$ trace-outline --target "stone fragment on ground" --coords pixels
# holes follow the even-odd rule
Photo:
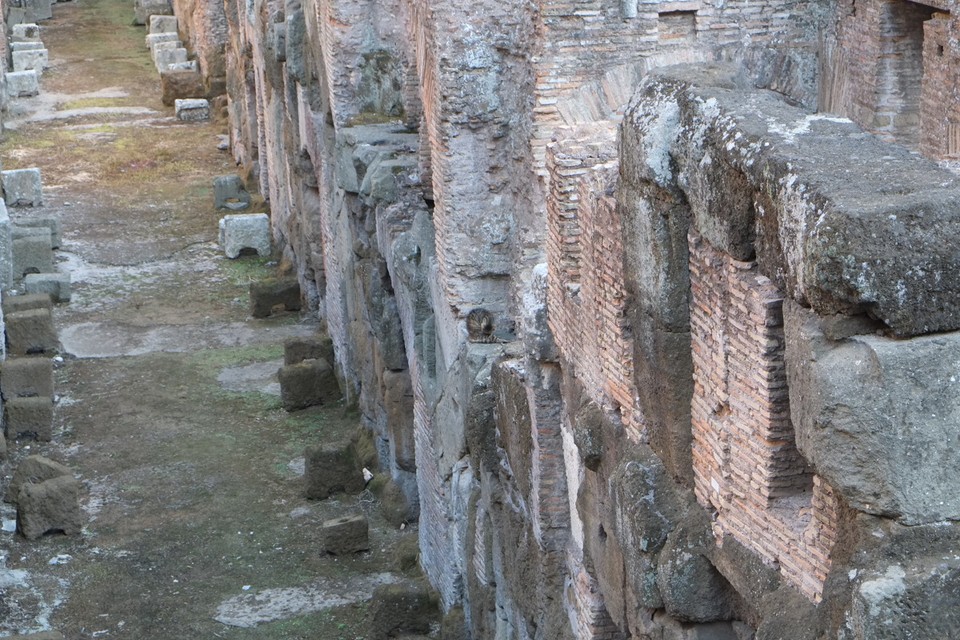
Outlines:
[[[440,613],[437,601],[425,582],[419,581],[407,584],[384,585],[375,590],[371,599],[368,640],[384,640],[406,634],[427,634],[432,626],[440,620]]]
[[[322,547],[325,552],[334,555],[344,555],[366,551],[370,550],[369,533],[369,525],[366,517],[361,514],[357,514],[324,521],[321,527]]]
[[[53,302],[62,303],[69,302],[72,296],[71,289],[71,278],[69,273],[36,273],[34,274],[29,274],[24,277],[24,287],[27,292],[33,294],[45,294],[49,296]]]
[[[274,278],[250,283],[250,293],[251,315],[255,318],[265,318],[273,314],[275,310],[280,309],[287,311],[299,311],[301,307],[301,294],[299,284],[295,278]]]
[[[9,358],[0,365],[0,395],[7,401],[19,397],[53,396],[54,387],[53,372],[53,363],[50,358],[40,357],[27,357],[23,358]]]
[[[81,482],[71,475],[64,475],[38,483],[29,483],[21,486],[17,500],[18,531],[29,540],[36,539],[48,533],[59,532],[69,535],[80,533],[82,523],[79,499],[80,499]]]
[[[53,408],[52,398],[48,396],[39,396],[37,397],[16,397],[5,400],[3,408],[6,433],[11,439],[30,438],[45,442],[49,442],[52,438]]]
[[[334,361],[334,353],[332,339],[326,335],[304,337],[293,337],[284,341],[284,365],[296,364],[305,360],[314,359],[321,359],[332,365]]]
[[[209,101],[205,99],[179,99],[174,102],[176,119],[186,122],[192,122],[205,121],[210,119],[210,110]],[[169,54],[169,59],[163,58],[166,64],[168,64],[186,61],[186,50],[177,49],[176,51],[183,51],[182,57],[179,53]],[[161,65],[160,58],[158,58],[158,68]],[[165,65],[162,69],[166,69]]]
[[[20,487],[29,483],[37,483],[60,476],[72,475],[71,470],[64,465],[39,455],[33,455],[26,458],[18,465],[4,498],[4,502],[16,503]]]
[[[43,308],[38,308],[10,313],[5,315],[6,333],[6,341],[9,355],[26,355],[56,352],[59,345],[57,334],[54,327],[50,310]]]
[[[331,366],[324,360],[311,359],[295,364],[282,367],[277,371],[281,390],[281,398],[285,411],[295,411],[314,406],[333,403],[340,399],[341,393],[337,379]]]
[[[233,214],[225,216],[219,221],[219,243],[228,258],[237,258],[243,250],[252,250],[261,256],[269,256],[271,249],[271,235],[269,217],[263,213],[253,214]]]
[[[360,493],[364,488],[366,483],[363,477],[361,467],[357,459],[354,443],[329,443],[305,448],[305,496],[310,499],[325,499],[336,493]]]

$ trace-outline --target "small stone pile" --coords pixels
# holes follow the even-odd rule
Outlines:
[[[40,74],[48,67],[49,55],[40,38],[41,28],[34,22],[26,22],[29,16],[36,20],[48,19],[52,16],[50,0],[34,0],[29,7],[20,7],[11,9],[8,19],[12,25],[10,40],[12,71],[5,73],[6,87],[6,97],[11,98],[32,97],[38,95],[40,90]]]
[[[206,92],[196,59],[192,60],[179,35],[177,16],[164,14],[149,15],[149,32],[146,37],[146,45],[150,52],[161,81],[162,102],[166,105],[175,107],[176,118],[183,121],[204,121],[209,119],[210,115],[209,101],[205,99]]]
[[[80,501],[81,484],[68,467],[43,457],[35,455],[25,458],[18,467],[4,497],[4,501],[17,505],[17,530],[30,541],[49,533],[61,532],[68,535],[79,534],[82,524]]]

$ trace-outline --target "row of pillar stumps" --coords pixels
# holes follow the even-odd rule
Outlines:
[[[60,216],[43,212],[42,178],[38,167],[0,171],[0,186],[3,198],[0,202],[0,324],[4,338],[0,343],[0,402],[3,424],[0,434],[0,463],[7,460],[9,447],[21,447],[26,454],[34,443],[52,440],[56,397],[54,369],[63,360],[53,318],[53,305],[71,300],[71,274],[57,271],[54,252],[61,244]],[[82,522],[80,503],[81,483],[68,467],[41,456],[31,454],[20,461],[2,496],[6,504],[0,510],[0,531],[7,535],[17,531],[30,540],[51,532],[80,533]],[[40,77],[49,64],[49,54],[41,38],[41,27],[35,22],[52,18],[52,0],[15,0],[6,10],[9,45],[1,94],[6,101],[37,96],[40,91]],[[15,507],[15,518],[7,517]]]

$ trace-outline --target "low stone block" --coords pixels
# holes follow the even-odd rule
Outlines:
[[[52,8],[53,0],[28,0],[23,4],[30,10],[32,10],[33,18],[35,21],[48,20],[53,17]]]
[[[24,42],[11,42],[9,46],[12,52],[35,50],[41,50],[45,49],[45,45],[40,41],[26,41]]]
[[[4,417],[7,437],[14,439],[25,437],[47,442],[52,439],[53,406],[52,397],[20,397],[7,399],[4,403]]]
[[[235,214],[224,216],[219,223],[219,238],[220,244],[228,258],[235,258],[239,256],[241,251],[245,249],[255,250],[259,256],[269,256],[271,249],[271,234],[269,217],[264,212],[255,214]]]
[[[150,50],[152,57],[156,48],[159,44],[172,42],[177,43],[177,47],[182,46],[178,33],[173,32],[171,33],[150,33],[145,38],[146,47]]]
[[[332,339],[326,335],[288,338],[284,343],[284,365],[290,365],[312,359],[324,360],[329,364],[334,363],[334,353]]]
[[[7,206],[40,206],[42,202],[42,184],[41,173],[38,168],[0,171],[0,181],[3,187],[5,202]],[[19,73],[35,75],[33,71]],[[10,75],[17,75],[7,73],[8,79]]]
[[[149,34],[166,33],[178,33],[178,19],[172,15],[151,15],[149,19]]]
[[[68,467],[40,455],[32,455],[25,458],[18,466],[4,496],[4,501],[10,503],[16,503],[19,495],[20,488],[25,484],[38,483],[61,476],[71,476],[72,472]]]
[[[19,295],[15,296],[4,293],[3,297],[2,306],[3,313],[7,315],[23,311],[38,309],[45,309],[49,312],[52,312],[52,302],[48,295],[38,294]]]
[[[234,174],[231,175],[219,176],[214,179],[214,186],[215,206],[218,210],[223,209],[227,209],[237,211],[245,209],[249,207],[251,202],[251,197],[245,188],[240,177]]]
[[[41,31],[39,25],[32,23],[25,23],[21,24],[14,24],[11,31],[11,40],[14,42],[39,42],[41,39]]]
[[[37,273],[35,274],[29,274],[24,277],[24,287],[28,293],[35,294],[40,294],[44,293],[50,296],[51,300],[58,303],[70,302],[71,298],[71,277],[69,273]]]
[[[5,74],[7,93],[8,97],[13,98],[33,97],[39,94],[39,76],[35,70],[23,71],[9,72]]]
[[[250,288],[251,315],[255,318],[263,318],[268,317],[278,308],[288,311],[298,311],[301,307],[300,290],[298,282],[293,278],[278,278],[251,283]]]
[[[285,366],[279,369],[278,376],[281,389],[281,398],[285,410],[294,411],[313,406],[335,402],[340,399],[341,394],[337,380],[330,365],[324,360],[307,360],[297,364]]]
[[[368,521],[364,515],[359,514],[325,521],[321,527],[321,542],[323,550],[327,553],[334,555],[343,555],[370,550]]]
[[[173,15],[173,9],[170,0],[135,0],[134,7],[134,24],[139,25],[144,25],[148,24],[150,16],[155,15]]]
[[[168,69],[170,64],[187,62],[187,50],[182,47],[162,47],[158,45],[154,47],[153,56],[158,73]],[[207,116],[202,118],[198,117],[195,112],[200,111],[201,107],[198,102],[197,104],[193,104],[186,108],[181,107],[177,112],[177,117],[182,120],[181,111],[193,112],[193,120],[204,120],[209,118],[209,108],[207,105]]]
[[[198,98],[205,94],[205,89],[202,78],[196,69],[196,61],[189,61],[183,64],[188,68],[182,69],[171,67],[178,67],[180,63],[175,64],[160,72],[161,94],[161,100],[165,106],[174,106],[177,100],[184,99]]]
[[[439,622],[440,614],[438,603],[424,581],[404,584],[381,585],[374,590],[369,609],[369,631],[366,637],[370,640],[384,640],[408,634],[427,634],[435,623]]]
[[[0,393],[5,400],[9,400],[19,397],[45,397],[52,398],[54,390],[53,364],[51,359],[42,357],[33,357],[29,358],[11,358],[4,361],[0,367]]]
[[[32,309],[8,314],[5,316],[7,352],[12,355],[25,355],[55,352],[59,345],[56,332],[54,328],[51,311],[47,309]]]
[[[210,112],[209,101],[205,99],[176,99],[174,105],[177,119],[186,122],[207,121],[210,117]],[[171,60],[166,64],[185,61],[185,57],[181,60]]]
[[[45,233],[30,235],[12,240],[13,266],[13,275],[15,279],[20,278],[32,273],[50,273],[54,272],[53,261],[53,252],[50,246],[51,238],[48,231],[42,229]]]
[[[36,22],[32,16],[28,17],[26,8],[17,6],[7,6],[5,9],[6,25],[30,24]]]
[[[325,499],[336,493],[345,493],[356,494],[364,489],[366,483],[352,443],[329,443],[306,448],[305,455],[305,496],[309,499]]]
[[[48,53],[48,49],[30,49],[28,50],[13,51],[12,54],[13,71],[17,72],[24,71],[33,70],[40,73],[49,66]]]
[[[36,539],[48,533],[59,532],[69,535],[80,534],[82,521],[80,506],[80,496],[81,484],[75,477],[63,475],[37,484],[26,484],[21,487],[17,501],[17,528],[28,539]]]
[[[56,249],[61,246],[62,236],[62,227],[60,217],[55,215],[25,217],[21,215],[16,218],[15,223],[15,227],[20,229],[29,228],[45,228],[49,230],[51,241],[51,248]]]

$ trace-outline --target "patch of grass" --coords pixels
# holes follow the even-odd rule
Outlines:
[[[69,110],[93,108],[102,108],[128,106],[130,102],[127,98],[79,98],[62,103],[58,105],[58,110]]]
[[[259,344],[246,346],[204,350],[194,353],[191,357],[193,364],[199,367],[203,373],[216,375],[223,368],[273,360],[283,358],[283,344]]]
[[[276,274],[272,264],[273,258],[269,256],[265,257],[245,255],[237,258],[228,260],[223,263],[223,272],[232,284],[239,286],[245,286],[253,282],[269,278]]]

